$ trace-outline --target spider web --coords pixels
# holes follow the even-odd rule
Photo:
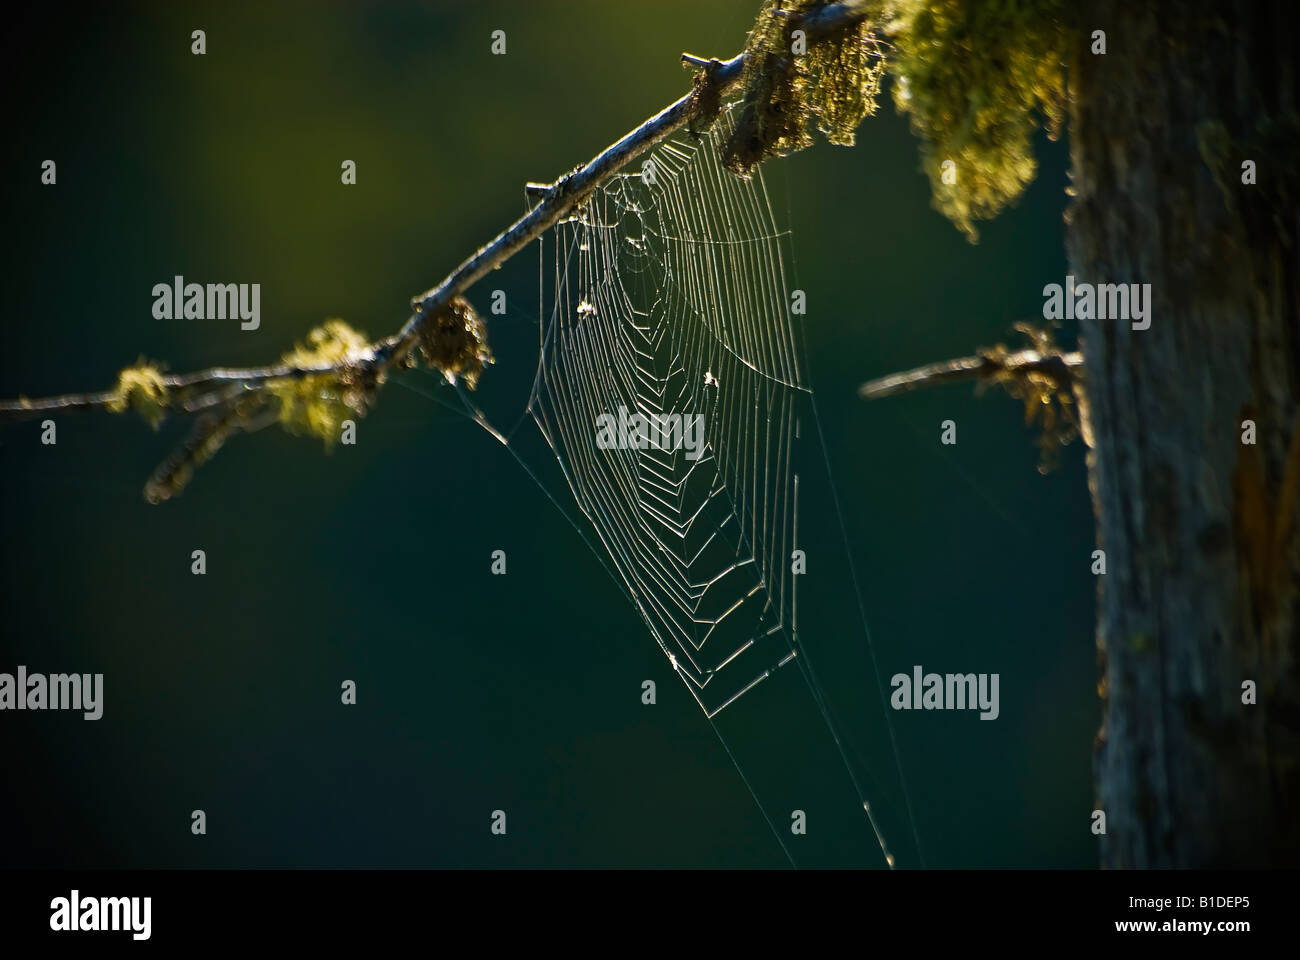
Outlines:
[[[796,591],[792,563],[797,521],[797,477],[791,472],[792,448],[798,433],[795,399],[802,385],[777,230],[761,179],[746,183],[722,171],[712,136],[697,143],[669,142],[656,149],[639,172],[615,175],[573,216],[555,228],[554,309],[544,337],[529,411],[563,469],[573,497],[594,530],[650,632],[707,715],[715,715],[794,658]],[[600,449],[596,425],[602,416],[623,422],[636,416],[698,425],[692,450],[686,433],[639,439],[634,427],[625,431],[621,448]]]
[[[801,673],[849,775],[888,867],[895,861],[846,752],[798,630],[799,473],[801,413],[821,429],[800,353],[785,264],[789,232],[778,229],[761,171],[744,181],[722,169],[718,147],[732,127],[725,109],[709,133],[664,142],[640,166],[612,176],[541,242],[537,369],[522,416],[503,433],[458,384],[461,410],[501,442],[577,531],[638,611],[647,629],[706,716],[791,863],[791,853],[714,719],[779,671]],[[687,444],[681,432],[638,442],[635,428],[613,446],[599,442],[602,417],[621,423],[636,416],[699,424],[698,444]],[[530,420],[563,481],[540,478],[541,465],[522,452]],[[583,519],[575,518],[552,488],[563,482]],[[916,828],[898,769],[913,836]],[[895,764],[899,754],[885,713]]]

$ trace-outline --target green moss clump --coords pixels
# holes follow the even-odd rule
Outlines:
[[[813,121],[831,144],[853,147],[856,129],[866,117],[877,112],[880,88],[886,65],[884,51],[872,31],[870,22],[864,20],[810,46],[805,64],[808,76],[806,99]]]
[[[739,176],[748,177],[756,166],[769,157],[786,155],[813,144],[811,129],[820,129],[833,144],[853,145],[855,129],[867,115],[875,112],[884,63],[881,49],[865,19],[834,34],[813,40],[796,35],[803,18],[827,5],[827,0],[768,0],[749,34],[742,83],[744,92],[734,127],[722,147],[723,166]]]
[[[374,388],[365,371],[369,368],[362,362],[369,356],[369,343],[366,337],[341,320],[332,319],[309,332],[306,344],[298,344],[282,356],[283,363],[297,367],[310,367],[332,364],[339,369],[325,373],[283,378],[266,384],[266,391],[279,401],[279,423],[288,432],[320,437],[328,447],[339,438],[343,420],[363,414]]]
[[[931,181],[933,204],[974,242],[978,237],[973,221],[992,218],[1017,199],[1037,172],[1032,140],[1041,124],[1053,140],[1061,132],[1066,110],[1065,64],[1068,41],[1063,0],[892,0],[888,30],[897,48],[890,67],[895,75],[893,97],[897,110],[910,116],[912,129],[922,140],[922,165]],[[953,182],[944,183],[944,162],[952,160]]]
[[[688,128],[690,133],[697,138],[712,127],[723,108],[721,90],[717,77],[721,62],[715,58],[709,61],[706,66],[697,70],[693,75],[692,98],[694,102],[695,114]]]
[[[486,326],[468,301],[463,297],[455,297],[443,309],[426,320],[419,331],[418,347],[427,365],[440,371],[450,384],[455,384],[459,379],[473,390],[484,369],[493,359],[486,341]]]
[[[107,404],[107,409],[114,413],[121,413],[131,408],[156,430],[165,415],[169,401],[169,393],[159,367],[141,361],[136,366],[123,369],[120,373],[112,397]]]

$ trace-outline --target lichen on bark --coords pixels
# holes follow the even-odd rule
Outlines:
[[[306,342],[283,354],[283,362],[292,367],[310,367],[333,364],[336,368],[328,372],[272,381],[266,387],[267,392],[279,402],[279,424],[290,433],[303,433],[321,438],[328,448],[339,438],[342,422],[352,416],[364,414],[376,387],[368,364],[362,362],[369,356],[369,340],[342,320],[333,319],[309,332]]]
[[[455,297],[441,310],[427,319],[419,333],[418,346],[422,356],[429,367],[439,370],[451,385],[463,381],[468,388],[474,389],[483,370],[493,359],[486,340],[486,326],[473,307],[464,297]]]
[[[931,181],[933,204],[974,242],[979,238],[973,221],[991,219],[1017,200],[1036,173],[1033,139],[1041,125],[1053,140],[1060,135],[1066,112],[1065,65],[1070,34],[1061,0],[892,0],[886,31],[896,47],[891,55],[892,93],[896,109],[910,117],[912,129],[921,141],[922,168]]]
[[[107,409],[114,413],[121,413],[129,409],[133,410],[156,430],[165,415],[169,400],[169,395],[160,370],[157,366],[147,363],[142,359],[133,367],[126,368],[120,371],[117,383],[114,388],[112,399],[107,403]]]
[[[826,6],[828,0],[767,1],[747,39],[742,98],[734,127],[721,149],[724,166],[733,173],[746,178],[764,160],[802,150],[813,143],[812,129],[819,129],[832,144],[852,146],[855,129],[866,116],[875,112],[884,66],[883,49],[865,19],[813,42],[800,34],[802,19]]]

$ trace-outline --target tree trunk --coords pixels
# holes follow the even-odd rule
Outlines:
[[[1076,199],[1067,218],[1069,261],[1077,282],[1151,283],[1151,326],[1139,331],[1123,320],[1080,320],[1085,363],[1090,486],[1107,570],[1099,579],[1098,644],[1105,714],[1096,752],[1097,807],[1106,817],[1102,864],[1121,868],[1300,864],[1300,671],[1297,664],[1300,629],[1300,288],[1297,94],[1293,2],[1100,0],[1085,6],[1073,68],[1072,164]],[[1106,30],[1107,54],[1092,54],[1093,30]],[[1258,184],[1241,183],[1246,159],[1256,163]],[[1256,423],[1256,445],[1243,443],[1243,420]],[[1244,703],[1246,680],[1256,685],[1257,704]]]

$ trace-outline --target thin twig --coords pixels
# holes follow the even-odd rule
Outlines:
[[[859,396],[865,399],[876,399],[930,386],[967,380],[991,377],[1000,372],[1027,374],[1035,371],[1050,374],[1063,383],[1072,383],[1076,375],[1074,369],[1083,365],[1082,352],[1044,354],[1034,349],[1025,349],[1000,357],[989,355],[970,356],[928,364],[911,370],[892,374],[864,383],[859,389]]]
[[[117,396],[116,390],[81,394],[69,394],[33,399],[21,398],[14,400],[0,400],[0,421],[13,421],[29,419],[44,413],[55,412],[81,412],[106,408]]]
[[[305,366],[279,364],[250,368],[216,367],[184,374],[163,374],[160,378],[162,385],[179,393],[174,406],[179,412],[192,413],[207,409],[244,391],[256,389],[270,382],[338,372],[342,365],[337,362]],[[0,422],[27,420],[47,412],[83,412],[106,408],[120,398],[116,389],[93,393],[63,395],[32,399],[0,400]],[[375,352],[389,344],[390,338],[371,346],[369,353],[347,361],[353,364],[373,359]]]

